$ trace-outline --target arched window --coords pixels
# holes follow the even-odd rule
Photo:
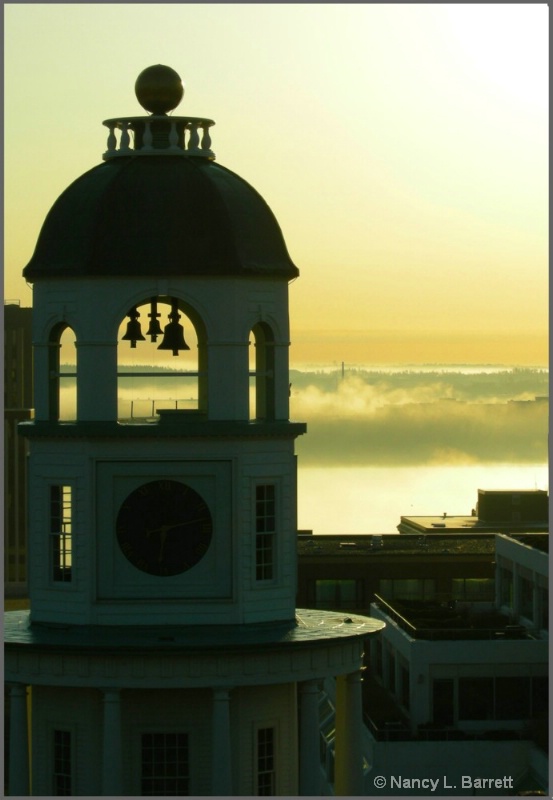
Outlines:
[[[261,322],[253,326],[252,331],[254,340],[253,345],[254,351],[250,350],[250,417],[259,420],[275,420],[275,361],[274,336],[271,328],[267,323]]]
[[[153,297],[130,308],[120,325],[118,336],[118,419],[130,422],[142,422],[146,420],[156,420],[159,411],[165,409],[196,412],[202,408],[203,399],[206,395],[203,383],[202,364],[205,359],[205,336],[202,336],[203,326],[193,311],[176,298],[164,297]]]
[[[67,421],[75,420],[77,415],[76,366],[76,338],[72,329],[65,323],[59,323],[52,328],[49,338],[49,393],[48,404],[49,420],[54,421],[62,420]]]

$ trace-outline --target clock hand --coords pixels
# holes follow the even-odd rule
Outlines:
[[[163,561],[164,549],[168,531],[180,527],[201,522],[202,518],[184,521],[172,524],[162,525],[156,528],[146,529],[146,535],[148,539],[151,534],[160,532],[160,551],[157,559],[159,564]]]
[[[174,528],[179,527],[184,523],[174,523],[176,524],[162,525],[155,528],[150,528],[145,530],[146,536],[149,538],[151,534],[159,533],[162,537],[166,536],[167,532]]]
[[[175,527],[178,527],[178,523],[173,525],[163,525],[156,528],[146,529],[146,535],[148,539],[151,534],[159,532],[160,536],[160,549],[158,557],[158,563],[161,563],[163,560],[164,548],[168,530],[170,530]]]

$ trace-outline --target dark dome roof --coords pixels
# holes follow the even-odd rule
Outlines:
[[[299,271],[289,257],[279,225],[265,201],[248,183],[229,170],[207,159],[163,155],[151,158],[136,156],[115,158],[93,168],[70,185],[55,202],[44,223],[33,255],[23,274],[27,280],[60,277],[148,276],[157,275],[281,276],[288,279],[296,277]]]

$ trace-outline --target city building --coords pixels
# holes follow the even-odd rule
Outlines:
[[[384,622],[366,616],[296,607],[296,437],[305,434],[305,424],[289,420],[289,348],[288,283],[298,275],[271,210],[253,188],[232,171],[215,164],[210,135],[212,119],[169,115],[182,99],[182,81],[172,69],[159,65],[147,69],[136,79],[136,96],[148,115],[105,120],[109,132],[103,162],[73,182],[50,209],[24,277],[33,284],[34,418],[18,427],[30,445],[28,507],[30,610],[5,614],[5,679],[9,688],[9,795],[100,796],[363,794],[364,778],[361,674],[366,641],[383,630]],[[181,371],[183,386],[195,388],[195,406],[157,409],[157,418],[121,417],[117,392],[128,373],[119,368],[122,350],[140,341],[176,356],[194,347],[196,368]],[[76,339],[76,418],[65,420],[60,398],[60,338],[70,328]],[[332,777],[320,767],[320,712],[324,681],[335,683]],[[250,370],[250,341],[255,347],[255,368]],[[250,404],[250,379],[255,383],[255,400]]]
[[[512,794],[525,791],[548,792],[548,532],[529,532],[493,533],[493,527],[461,532],[423,525],[417,534],[349,536],[314,535],[304,531],[298,536],[298,602],[348,613],[369,613],[387,624],[381,636],[371,644],[365,659],[363,756],[368,766],[365,776],[365,793],[375,794],[375,780],[380,780],[378,795],[427,794],[432,779],[437,795]],[[323,724],[321,749],[330,775],[332,770],[333,686],[327,681],[321,707]],[[511,492],[493,492],[493,502],[503,501],[503,512],[491,506],[491,517],[506,519],[510,527]],[[462,776],[479,775],[506,781],[500,786],[462,786]],[[537,526],[544,527],[535,510],[527,516]],[[539,492],[537,498],[543,516],[543,495]],[[402,775],[408,783],[397,782]]]
[[[415,600],[440,600],[447,599],[493,601],[495,589],[494,548],[495,534],[450,533],[446,534],[442,531],[427,535],[399,534],[341,536],[300,534],[298,538],[298,604],[367,614],[377,593],[391,598],[406,597]]]
[[[437,516],[402,516],[397,530],[402,534],[431,534],[441,531],[460,533],[470,531],[474,533],[499,532],[507,533],[526,532],[549,532],[548,505],[548,492],[544,490],[492,490],[478,489],[478,498],[477,503],[470,516],[451,515],[446,512]]]
[[[452,783],[461,786],[462,775],[508,775],[512,782],[497,794],[512,794],[533,789],[546,792],[548,783],[547,738],[548,724],[548,534],[531,534],[519,537],[497,535],[495,545],[495,601],[422,600],[376,596],[370,614],[387,623],[381,640],[370,647],[370,675],[367,679],[365,713],[373,741],[370,751],[371,763],[377,763],[380,775],[388,770],[415,776],[443,776],[445,763]]]
[[[32,308],[20,307],[19,301],[6,300],[4,304],[4,581],[5,591],[13,596],[24,596],[27,591],[26,488],[26,468],[27,442],[16,434],[19,423],[31,418],[33,403],[32,368]]]

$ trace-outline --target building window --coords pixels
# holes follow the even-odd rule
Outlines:
[[[265,420],[274,420],[276,411],[275,380],[275,356],[274,335],[271,329],[266,323],[261,322],[252,327],[255,343],[254,352],[250,352],[249,360],[250,388],[250,419]]]
[[[529,620],[533,620],[533,587],[531,581],[521,576],[519,585],[520,587],[520,614]]]
[[[489,720],[494,718],[494,694],[493,677],[486,678],[459,678],[459,719],[464,720]]]
[[[53,733],[54,738],[53,742],[54,756],[53,793],[56,796],[70,796],[74,793],[72,791],[71,768],[71,735],[70,731],[64,730],[54,730]]]
[[[375,643],[375,671],[377,675],[381,678],[383,678],[383,648],[381,640],[379,636]]]
[[[387,654],[387,687],[391,693],[395,694],[396,690],[396,663],[395,656],[392,650],[388,649]]]
[[[452,726],[455,718],[454,711],[455,696],[454,691],[454,680],[445,678],[447,679],[433,679],[432,685],[433,724],[441,727]]]
[[[410,697],[409,684],[410,680],[409,671],[409,666],[406,664],[400,663],[399,668],[399,679],[400,683],[399,690],[399,698],[401,705],[407,709],[410,707]]]
[[[51,552],[51,574],[54,582],[71,582],[72,576],[72,487],[68,485],[52,485],[50,489],[50,530]]]
[[[545,712],[548,707],[547,677],[510,676],[458,678],[458,719],[463,721],[484,720],[506,721],[511,720],[526,720]],[[433,720],[437,725],[452,725],[454,721],[454,681],[451,679],[433,680]]]
[[[329,610],[352,609],[356,608],[356,580],[346,579],[348,580],[316,580],[316,607]]]
[[[548,629],[548,617],[549,595],[548,589],[543,587],[538,587],[539,610],[538,615],[539,613],[538,623],[537,627],[541,629]]]
[[[271,484],[256,485],[255,519],[256,540],[255,544],[256,550],[255,564],[256,568],[256,580],[271,580],[274,576],[274,561],[276,518],[275,485]]]
[[[275,789],[276,782],[275,761],[275,731],[274,727],[257,729],[256,776],[256,796],[273,796],[276,794]]]
[[[502,720],[515,720],[528,719],[530,716],[530,697],[531,683],[529,677],[495,677],[495,719]]]
[[[512,570],[502,567],[500,571],[500,601],[502,605],[512,608],[513,600],[513,575]]]
[[[181,796],[189,794],[189,753],[188,734],[182,733],[143,733],[141,739],[141,796]]]
[[[494,579],[488,578],[462,578],[458,579],[454,578],[452,581],[452,598],[456,600],[469,601],[494,601],[495,583]]]
[[[548,687],[549,683],[548,676],[536,676],[532,678],[531,685],[531,696],[532,708],[531,717],[537,717],[541,715],[546,715],[549,707],[549,694]]]
[[[380,579],[379,584],[379,593],[385,600],[433,600],[435,597],[435,579]]]

